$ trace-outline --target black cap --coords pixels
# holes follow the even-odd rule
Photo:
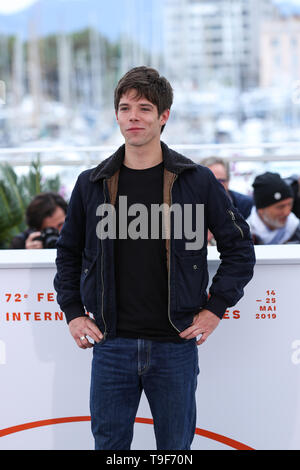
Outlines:
[[[267,172],[263,174],[256,177],[252,185],[254,189],[253,195],[255,203],[256,208],[264,208],[274,204],[288,198],[293,198],[293,194],[292,190],[288,184],[282,179],[278,173]]]

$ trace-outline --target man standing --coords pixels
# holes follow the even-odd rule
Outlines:
[[[253,184],[254,192],[253,192],[255,204],[247,221],[250,227],[254,243],[260,245],[273,244],[300,243],[300,221],[292,211],[294,201],[291,187],[276,173],[267,172],[256,177]]]
[[[115,113],[125,144],[95,168],[81,173],[71,196],[67,217],[57,245],[57,272],[54,283],[58,302],[65,313],[71,334],[80,348],[94,347],[92,368],[90,402],[95,449],[118,450],[130,449],[135,418],[142,391],[147,396],[153,417],[157,449],[190,449],[196,427],[196,404],[195,395],[198,371],[198,345],[202,344],[218,325],[227,307],[234,305],[243,296],[243,288],[252,277],[255,260],[253,246],[248,226],[232,205],[223,188],[210,171],[168,148],[159,138],[169,118],[173,97],[173,91],[168,81],[152,68],[138,67],[129,71],[119,82],[115,91]],[[208,282],[206,237],[208,226],[216,238],[222,261],[210,288],[209,299],[206,291]],[[92,320],[86,313],[85,308],[94,315]],[[163,207],[157,219],[157,207]],[[95,341],[93,346],[88,337]]]

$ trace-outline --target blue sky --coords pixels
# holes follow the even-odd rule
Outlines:
[[[8,0],[10,1],[4,0],[0,0],[0,14],[8,14],[16,12],[21,10],[37,2],[39,0]],[[300,5],[300,0],[273,0],[275,4],[276,3],[289,3],[297,5]]]

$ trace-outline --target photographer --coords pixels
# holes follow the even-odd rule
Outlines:
[[[12,249],[31,249],[54,248],[60,231],[64,223],[67,209],[67,203],[59,194],[52,192],[38,194],[31,202],[26,211],[26,222],[28,228],[13,238],[10,247]]]

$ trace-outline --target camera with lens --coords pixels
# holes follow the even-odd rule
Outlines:
[[[48,249],[51,248],[56,248],[56,242],[59,237],[59,231],[55,228],[51,227],[47,227],[41,231],[41,235],[37,237],[34,238],[34,240],[38,240],[42,241],[43,247]]]

